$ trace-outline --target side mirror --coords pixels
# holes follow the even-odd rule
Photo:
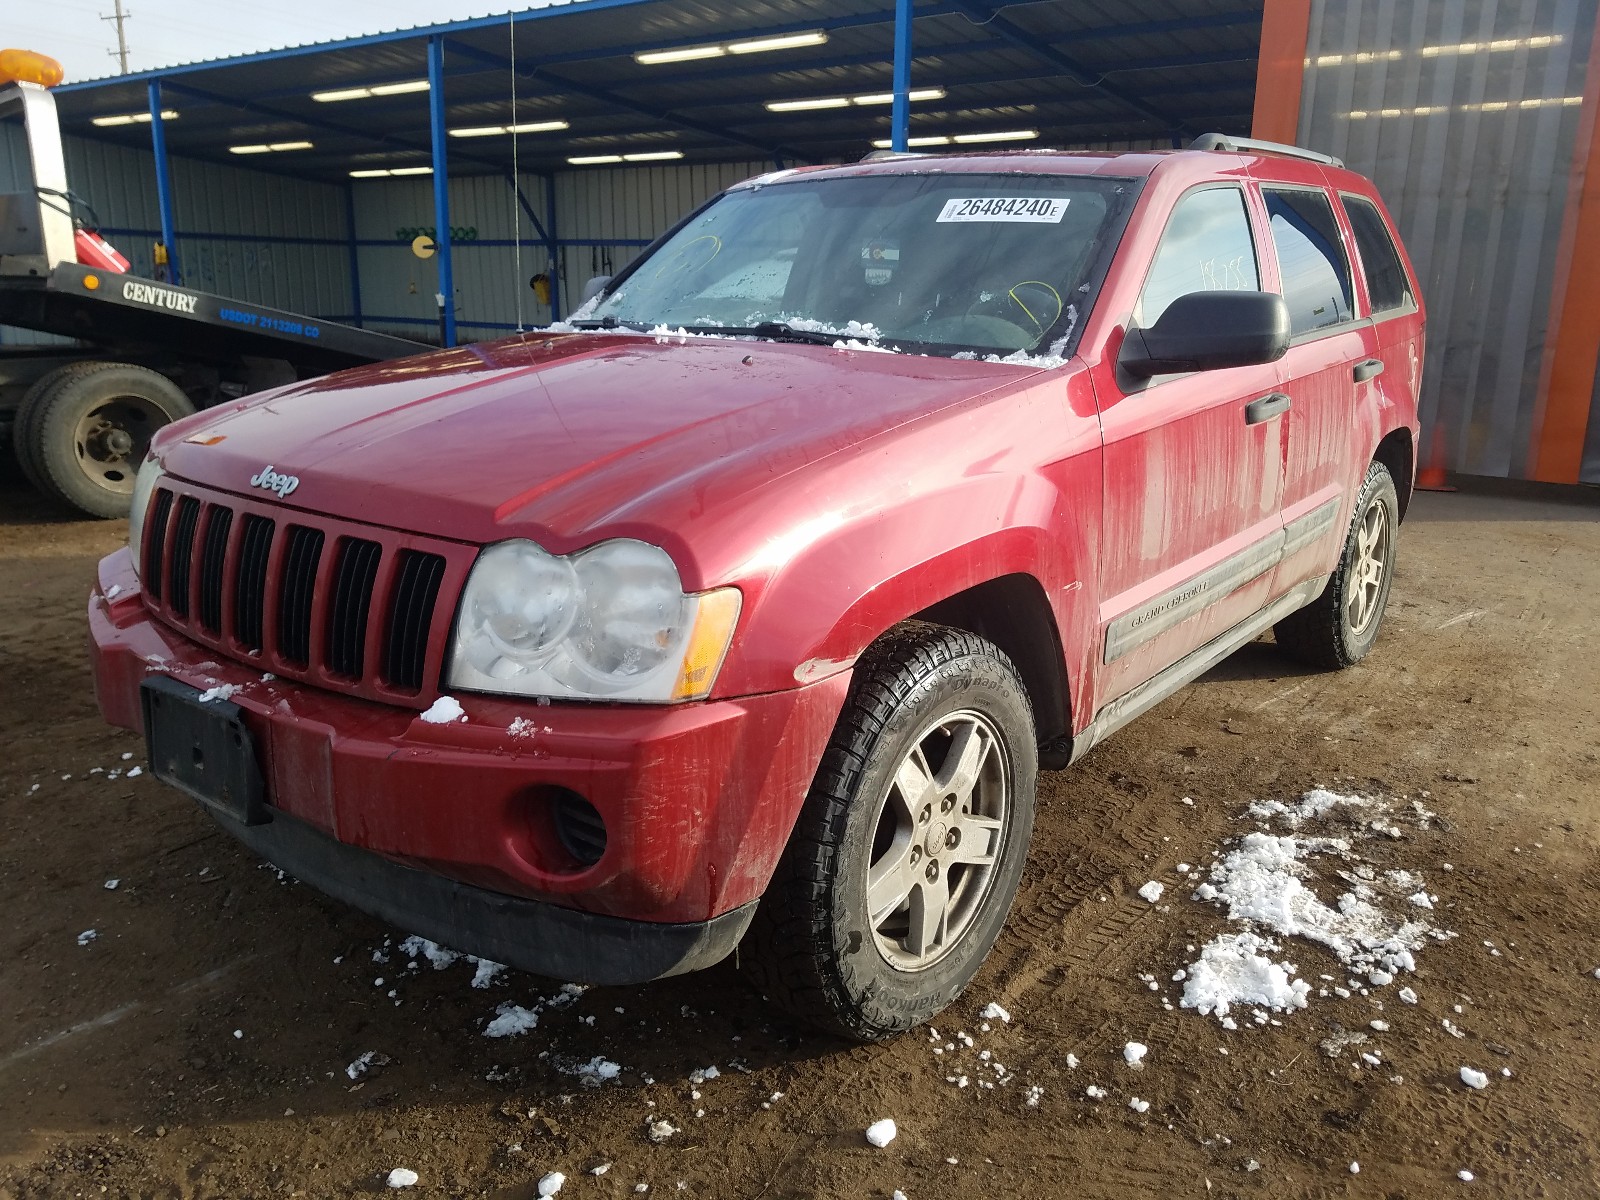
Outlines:
[[[585,285],[581,296],[579,306],[587,303],[602,292],[611,279],[611,275],[603,275],[590,278]]]
[[[1123,344],[1119,364],[1127,374],[1143,379],[1160,374],[1200,371],[1273,362],[1285,355],[1291,339],[1291,319],[1282,295],[1259,291],[1202,291],[1183,295],[1172,301],[1155,323],[1147,329],[1129,329]]]

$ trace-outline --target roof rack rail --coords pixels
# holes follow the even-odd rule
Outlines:
[[[1288,144],[1237,137],[1214,132],[1201,135],[1193,140],[1188,148],[1192,150],[1213,150],[1229,152],[1259,152],[1293,157],[1341,168],[1346,164],[1340,158]]]

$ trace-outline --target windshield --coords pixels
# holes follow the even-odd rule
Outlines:
[[[1056,175],[943,173],[802,180],[731,190],[698,214],[629,271],[611,294],[580,316],[582,323],[760,333],[765,336],[837,336],[930,353],[1063,354],[1086,307],[1092,277],[1123,207],[1128,181]]]

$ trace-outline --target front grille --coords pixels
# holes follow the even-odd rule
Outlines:
[[[438,679],[451,612],[438,601],[461,587],[475,551],[471,547],[422,539],[286,510],[271,511],[259,503],[162,485],[152,499],[142,560],[146,604],[155,614],[193,638],[271,672],[378,699],[424,703],[430,679]]]

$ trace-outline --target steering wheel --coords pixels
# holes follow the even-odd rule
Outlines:
[[[1034,343],[1057,322],[1064,308],[1064,303],[1058,290],[1050,284],[1037,280],[1022,280],[997,289],[986,289],[967,307],[967,318],[985,318],[1001,321],[1013,326],[1024,335],[1023,346]]]

